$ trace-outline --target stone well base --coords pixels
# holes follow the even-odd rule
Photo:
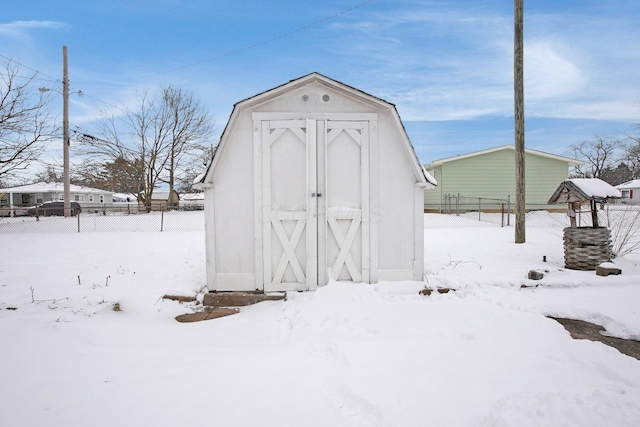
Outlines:
[[[611,237],[609,229],[604,227],[599,228],[583,227],[573,228],[569,227],[564,229],[564,244],[565,266],[566,268],[578,270],[595,270],[598,265],[604,262],[609,262],[612,256]]]

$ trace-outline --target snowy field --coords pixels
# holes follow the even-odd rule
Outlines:
[[[266,302],[242,309],[238,315],[198,323],[180,324],[174,316],[192,311],[193,305],[160,299],[165,294],[201,295],[205,282],[203,229],[158,232],[155,225],[122,232],[2,232],[3,249],[0,261],[0,426],[409,426],[640,426],[640,362],[600,343],[574,339],[550,315],[580,319],[603,325],[611,335],[640,340],[640,256],[632,254],[614,261],[624,270],[621,276],[598,277],[594,272],[567,271],[563,268],[561,227],[529,226],[526,244],[514,245],[514,227],[481,226],[467,218],[453,218],[450,226],[425,227],[425,282],[380,283],[376,285],[333,283],[314,292],[289,294],[287,301]],[[417,293],[425,287],[454,287],[454,292],[424,296]],[[531,268],[549,271],[540,283],[525,279]],[[520,289],[538,283],[540,287]]]

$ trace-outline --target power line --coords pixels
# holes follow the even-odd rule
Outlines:
[[[184,69],[196,66],[230,56],[235,54],[253,49],[290,36],[308,29],[334,19],[366,5],[374,1],[375,0],[368,0],[327,17],[304,26],[257,43],[228,52],[211,58],[193,63],[163,71],[135,77],[123,80],[131,80],[143,78],[156,75],[165,74]]]
[[[50,82],[55,84],[61,82],[58,80],[54,80],[50,78],[42,78],[31,76],[27,76],[13,75],[2,72],[0,72],[0,76],[17,78],[25,80],[34,80],[46,82]]]
[[[83,91],[82,96],[87,96],[85,97],[91,98],[107,106],[118,109],[124,112],[126,112],[128,111],[124,108],[117,105],[113,104],[110,103],[88,94],[87,93]]]
[[[46,77],[47,77],[55,82],[61,82],[61,80],[54,77],[48,75],[40,71],[28,66],[21,63],[15,60],[4,55],[0,54],[0,58],[1,57],[9,61],[17,64],[22,67],[26,68],[36,73],[36,74],[40,74]]]
[[[351,7],[319,20],[293,30],[273,37],[254,44],[243,47],[211,58],[182,66],[163,71],[130,78],[121,80],[134,80],[162,74],[167,74],[176,71],[196,66],[230,56],[242,52],[254,49],[281,39],[285,38],[334,19],[345,14],[349,13],[374,1],[375,0],[367,0]],[[54,83],[63,83],[60,79],[48,75],[4,55],[0,54],[0,57],[15,63],[36,73],[49,78],[50,80],[43,79],[34,77],[34,79],[53,82]],[[126,109],[102,100],[83,92],[83,95],[93,99],[103,104],[126,112]]]

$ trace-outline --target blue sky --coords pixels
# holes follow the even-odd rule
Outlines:
[[[293,1],[119,0],[75,2],[54,0],[26,0],[4,3],[0,23],[0,55],[40,72],[41,86],[61,88],[63,44],[68,46],[71,91],[83,90],[84,97],[71,96],[70,124],[91,132],[102,109],[132,103],[136,90],[170,84],[195,92],[214,117],[220,136],[234,103],[314,71],[395,103],[422,163],[432,160],[513,143],[513,0],[420,1],[416,0],[361,0]],[[637,131],[633,125],[640,123],[640,2],[624,0],[542,0],[525,2],[525,106],[527,147],[567,156],[569,145],[595,136]]]

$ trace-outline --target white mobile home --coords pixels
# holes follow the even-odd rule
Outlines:
[[[434,187],[436,181],[421,167],[393,104],[316,73],[313,73],[237,103],[234,107],[210,166],[198,185],[205,193],[206,242],[208,287],[213,291],[266,291],[311,290],[335,280],[374,283],[380,280],[423,280],[423,211],[424,189]]]
[[[626,204],[640,204],[640,180],[636,179],[616,186],[616,188],[622,193],[622,198],[617,201],[617,203]]]
[[[60,201],[64,199],[64,187],[63,183],[51,182],[53,183],[40,182],[37,183],[2,189],[0,189],[0,209],[12,215],[23,215],[28,208],[47,202],[56,201]],[[104,190],[70,184],[70,191],[71,200],[79,203],[83,209],[98,208],[102,208],[106,206],[111,206],[113,197],[111,192]]]

